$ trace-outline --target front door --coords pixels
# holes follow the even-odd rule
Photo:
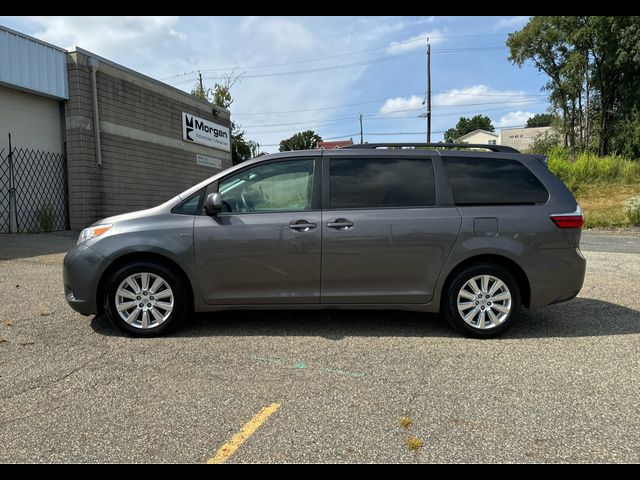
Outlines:
[[[370,158],[359,156],[351,158],[340,156],[325,158],[323,178],[324,187],[322,275],[322,304],[368,304],[427,303],[431,300],[438,276],[455,242],[461,223],[460,215],[455,207],[436,207],[433,161],[425,156],[395,157],[390,153],[386,156],[372,154]]]
[[[321,214],[319,208],[319,187],[316,172],[316,159],[307,157],[261,163],[230,175],[219,182],[218,189],[223,199],[224,209],[217,216],[196,216],[194,237],[195,257],[204,303],[232,305],[263,304],[305,304],[320,303]]]

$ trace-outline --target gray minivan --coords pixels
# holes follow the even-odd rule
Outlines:
[[[343,149],[295,151],[264,156],[235,166],[208,179],[155,208],[107,218],[82,231],[77,244],[64,259],[65,298],[71,307],[84,315],[105,313],[118,328],[138,336],[160,335],[180,325],[191,313],[232,309],[399,309],[441,313],[454,328],[469,336],[483,338],[501,335],[516,319],[521,307],[536,308],[572,299],[582,288],[586,263],[579,246],[584,217],[571,192],[546,166],[541,157],[519,153],[510,147],[487,145],[415,144],[365,144]]]

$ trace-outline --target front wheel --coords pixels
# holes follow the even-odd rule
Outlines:
[[[136,336],[156,336],[167,332],[175,328],[184,321],[188,308],[186,291],[179,278],[173,271],[156,262],[137,262],[123,267],[112,275],[105,290],[105,305],[107,314],[112,323],[118,328]]]
[[[469,267],[458,273],[449,285],[446,292],[444,313],[449,324],[466,335],[477,338],[493,338],[499,336],[510,327],[518,315],[521,304],[521,294],[517,283],[509,271],[497,265],[489,264],[477,264]]]

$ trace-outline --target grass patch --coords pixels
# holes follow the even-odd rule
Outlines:
[[[404,416],[406,417],[402,417],[399,422],[400,426],[404,428],[408,428],[412,426],[413,425],[413,421],[410,417]]]
[[[631,225],[628,217],[624,211],[624,205],[625,201],[632,197],[640,196],[640,183],[629,185],[594,184],[582,186],[576,196],[578,202],[585,212],[586,228],[603,227],[626,227]]]
[[[412,450],[417,450],[421,449],[424,445],[423,441],[417,437],[413,436],[408,436],[405,442],[408,448]]]
[[[616,155],[604,157],[599,157],[592,153],[584,152],[572,156],[567,149],[557,147],[552,149],[549,155],[548,166],[573,192],[578,202],[585,212],[586,228],[601,227],[623,227],[630,226],[630,221],[624,210],[625,201],[640,194],[640,161],[632,161]]]

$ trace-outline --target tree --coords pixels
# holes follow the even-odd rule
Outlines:
[[[476,115],[471,118],[461,117],[455,127],[447,130],[444,135],[445,142],[453,143],[458,138],[477,129],[485,130],[493,133],[495,130],[494,126],[493,126],[489,117],[481,115]]]
[[[226,109],[230,107],[233,102],[233,98],[230,92],[231,88],[240,80],[241,76],[232,74],[223,75],[223,83],[216,83],[213,88],[204,88],[200,80],[191,91],[192,95]],[[231,154],[233,166],[240,163],[260,155],[259,143],[244,138],[246,132],[236,123],[231,121]]]
[[[637,93],[640,83],[640,16],[533,16],[521,30],[510,34],[507,43],[511,53],[509,59],[515,64],[521,66],[527,61],[532,61],[538,70],[548,75],[549,81],[544,88],[549,91],[551,104],[555,111],[561,114],[561,129],[564,136],[565,145],[587,148],[594,144],[601,155],[616,151],[635,151],[640,155],[640,141],[633,147],[634,139],[627,134],[638,130],[635,122],[640,120],[634,113],[638,111],[640,103]]]
[[[543,127],[550,126],[554,119],[554,114],[544,113],[542,114],[536,114],[528,119],[526,123],[526,128],[539,127]]]
[[[311,130],[299,132],[289,138],[281,141],[279,149],[282,153],[284,151],[312,149],[317,148],[318,143],[322,142],[322,138],[318,134]]]

